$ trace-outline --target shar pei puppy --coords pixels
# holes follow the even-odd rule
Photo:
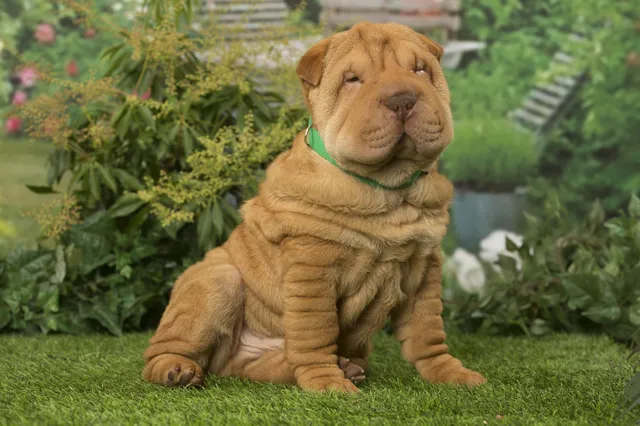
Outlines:
[[[442,318],[441,285],[442,262],[440,244],[449,221],[448,210],[453,190],[449,181],[437,172],[437,159],[453,138],[449,91],[439,61],[444,50],[430,39],[403,25],[362,23],[315,44],[299,61],[297,72],[311,117],[309,128],[296,136],[291,147],[270,165],[257,196],[243,204],[243,220],[224,245],[210,251],[202,261],[188,268],[176,281],[168,306],[145,354],[144,379],[167,386],[202,386],[205,374],[242,377],[250,380],[297,384],[307,390],[359,391],[355,384],[364,379],[373,336],[390,316],[404,357],[415,366],[420,376],[429,383],[482,384],[486,380],[449,354]]]

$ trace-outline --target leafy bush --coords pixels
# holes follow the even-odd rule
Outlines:
[[[478,109],[484,108],[501,115],[518,104],[524,94],[520,89],[524,82],[544,81],[554,74],[570,71],[586,72],[587,80],[579,94],[574,108],[545,139],[538,171],[544,176],[530,189],[531,205],[541,205],[550,188],[559,187],[562,200],[569,212],[577,218],[586,214],[593,199],[600,198],[608,215],[614,214],[623,207],[630,194],[640,191],[640,153],[634,148],[640,129],[640,119],[636,113],[640,105],[640,2],[609,2],[605,0],[544,0],[537,2],[518,0],[499,1],[464,0],[464,29],[461,36],[481,39],[491,44],[481,61],[474,63],[459,76],[454,74],[452,90],[454,111],[461,111],[456,118],[472,117]],[[573,66],[548,73],[544,60],[560,49],[571,54],[576,58]],[[586,38],[586,43],[574,43],[567,37],[570,32],[579,32]],[[508,54],[496,56],[495,49],[507,49]]]
[[[513,34],[519,34],[524,37],[534,37],[540,42],[540,46],[550,55],[557,47],[558,37],[569,29],[567,18],[570,8],[566,1],[560,0],[539,0],[535,1],[519,0],[463,0],[462,4],[463,16],[464,20],[460,36],[465,38],[470,37],[480,39],[490,43],[503,42],[505,38]]]
[[[105,76],[81,82],[53,80],[60,89],[19,106],[20,113],[30,118],[27,129],[33,138],[52,140],[54,148],[49,159],[48,185],[30,187],[34,192],[47,193],[56,192],[63,181],[68,182],[61,212],[53,217],[45,212],[37,214],[47,237],[36,250],[17,250],[0,263],[0,328],[11,330],[77,332],[103,329],[115,334],[152,324],[167,303],[167,295],[176,276],[209,249],[222,243],[238,223],[237,205],[253,195],[265,165],[289,144],[293,134],[304,127],[302,103],[287,101],[273,92],[260,91],[250,77],[272,73],[289,84],[286,88],[275,83],[274,90],[288,94],[297,83],[292,65],[288,63],[267,70],[255,59],[258,52],[268,52],[269,34],[264,35],[265,42],[249,47],[223,41],[223,35],[205,24],[199,33],[191,28],[191,14],[196,0],[154,0],[149,3],[149,12],[136,21],[131,29],[117,29],[121,40],[102,54],[108,68]],[[88,14],[84,7],[69,0],[69,4]],[[163,212],[181,212],[167,219]],[[175,190],[160,190],[172,184],[178,185]],[[269,56],[264,60],[279,61]]]
[[[114,22],[123,26],[128,22],[124,13],[130,13],[129,7],[121,7],[117,13],[112,1],[96,0],[81,8],[74,9],[65,5],[66,0],[32,0],[28,2],[9,0],[0,12],[0,94],[0,112],[15,118],[10,104],[18,105],[45,92],[54,93],[59,87],[50,81],[43,85],[38,81],[49,76],[79,81],[87,79],[92,71],[98,75],[105,70],[100,59],[101,51],[116,40],[117,36],[110,29]],[[110,18],[108,23],[92,21],[84,10],[85,8],[92,13],[99,13]],[[6,128],[9,134],[19,133],[22,122],[17,125],[7,124]]]
[[[640,199],[633,197],[626,212],[622,211],[614,218],[607,220],[600,202],[594,203],[588,216],[577,227],[565,222],[566,211],[555,194],[546,200],[544,207],[545,213],[542,218],[528,216],[528,227],[523,244],[519,247],[507,239],[507,249],[523,261],[520,269],[513,257],[501,255],[497,264],[498,271],[487,265],[488,280],[481,295],[467,294],[457,286],[449,287],[445,292],[447,317],[467,331],[497,334],[520,333],[538,336],[554,331],[577,332],[606,332],[618,341],[626,341],[640,325]]]
[[[640,152],[635,148],[640,130],[640,117],[637,113],[640,107],[640,4],[636,2],[616,2],[612,4],[601,0],[573,1],[567,2],[571,7],[572,15],[578,17],[574,25],[586,34],[587,42],[568,45],[577,58],[572,68],[586,71],[588,79],[579,97],[579,108],[571,118],[576,123],[569,123],[550,136],[545,144],[541,165],[545,170],[547,185],[541,187],[539,192],[544,192],[548,186],[559,186],[563,188],[562,197],[569,210],[579,215],[586,213],[590,201],[597,197],[602,199],[605,210],[611,215],[624,205],[630,194],[640,192]],[[600,13],[604,8],[608,10],[606,14]]]
[[[516,128],[513,123],[505,119],[486,117],[456,121],[454,139],[442,156],[442,169],[444,174],[459,188],[487,191],[506,191],[513,190],[516,186],[525,184],[527,179],[533,172],[536,160],[534,142],[532,134],[527,131]]]
[[[446,75],[451,91],[453,117],[457,120],[489,115],[496,117],[504,117],[511,110],[518,106],[527,92],[534,86],[537,70],[546,68],[550,60],[550,56],[545,53],[543,49],[544,38],[524,32],[515,32],[510,34],[504,34],[502,38],[488,45],[486,49],[479,53],[479,58],[464,68],[453,70],[446,70]]]

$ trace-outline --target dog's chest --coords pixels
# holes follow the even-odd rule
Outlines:
[[[338,309],[341,326],[353,326],[362,320],[377,325],[386,318],[391,310],[412,296],[418,288],[424,275],[427,256],[433,248],[432,245],[416,241],[410,241],[404,244],[386,247],[378,252],[363,249],[355,251],[353,255],[345,263],[341,281],[338,290]]]

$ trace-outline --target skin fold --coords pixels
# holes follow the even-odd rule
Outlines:
[[[466,368],[448,353],[442,317],[441,286],[442,257],[439,247],[449,221],[448,209],[454,187],[437,170],[437,159],[453,138],[449,91],[439,63],[443,48],[403,25],[362,23],[315,44],[300,60],[297,71],[312,119],[331,157],[344,169],[376,180],[387,186],[398,186],[419,170],[426,172],[410,188],[393,190],[367,186],[318,155],[305,142],[304,131],[294,139],[292,146],[271,164],[257,196],[242,206],[243,221],[224,245],[210,251],[203,260],[187,269],[178,279],[157,330],[145,352],[144,379],[168,386],[200,386],[206,373],[264,381],[296,384],[307,390],[358,392],[354,383],[364,380],[373,336],[390,316],[404,357],[415,366],[419,375],[430,383],[484,384],[483,376]]]

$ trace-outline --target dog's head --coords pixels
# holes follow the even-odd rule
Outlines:
[[[437,43],[405,26],[391,23],[383,24],[361,23],[344,32],[339,33],[316,44],[301,59],[297,68],[297,74],[301,81],[306,104],[311,112],[314,124],[325,144],[328,153],[343,168],[358,174],[374,178],[387,185],[398,185],[418,170],[426,170],[432,166],[453,137],[449,90],[439,62],[444,50]]]

